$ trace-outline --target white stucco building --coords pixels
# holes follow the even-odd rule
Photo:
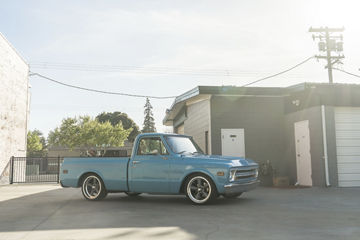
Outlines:
[[[9,161],[12,156],[21,157],[26,155],[27,126],[29,114],[29,84],[28,80],[29,70],[29,66],[12,45],[8,42],[4,36],[0,32],[0,183],[6,183],[9,179]],[[23,169],[25,170],[25,165]]]

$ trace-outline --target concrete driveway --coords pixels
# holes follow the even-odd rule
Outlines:
[[[360,233],[360,189],[341,189],[337,188],[321,189],[317,188],[291,189],[260,188],[252,192],[244,194],[241,198],[230,200],[221,198],[212,205],[202,206],[194,206],[182,196],[159,196],[145,195],[138,197],[129,197],[123,194],[109,194],[107,198],[100,202],[90,202],[83,199],[79,189],[62,189],[55,185],[15,185],[0,187],[0,239],[108,239],[274,239],[278,240],[285,239],[359,239]]]

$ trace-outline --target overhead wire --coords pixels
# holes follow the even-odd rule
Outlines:
[[[303,61],[299,63],[292,67],[278,73],[262,78],[259,79],[243,85],[240,87],[245,87],[262,81],[275,77],[290,71],[304,64],[310,60],[316,57],[314,56],[310,56],[312,57],[309,57]]]
[[[48,69],[63,70],[78,71],[101,72],[118,72],[136,74],[145,74],[168,75],[174,75],[172,74],[181,75],[203,76],[212,77],[217,77],[221,76],[230,77],[237,77],[249,75],[257,75],[267,73],[264,71],[255,71],[231,70],[226,68],[220,69],[206,69],[186,67],[179,67],[151,66],[132,66],[110,65],[95,65],[85,64],[63,63],[39,62],[31,62],[29,66],[33,69]]]
[[[178,97],[176,96],[159,96],[145,95],[133,94],[121,92],[116,92],[100,90],[91,88],[87,88],[61,82],[49,77],[47,77],[38,73],[31,72],[29,76],[37,76],[55,83],[65,86],[81,90],[105,94],[118,95],[132,97],[142,98],[163,99],[172,99]],[[312,56],[299,63],[292,67],[275,74],[265,77],[259,79],[243,85],[239,87],[244,87],[249,86],[256,83],[272,78],[288,72],[304,64],[316,56]],[[342,70],[339,70],[354,76],[360,77],[354,74],[349,73]]]
[[[335,68],[333,68],[333,69],[347,74],[355,77],[360,78],[360,75],[357,75],[353,73],[351,73],[347,71],[341,69]]]
[[[38,73],[34,73],[32,72],[31,71],[30,76],[37,76],[45,79],[58,84],[69,87],[73,88],[87,91],[92,92],[100,93],[105,94],[118,95],[132,97],[143,98],[162,99],[172,99],[176,97],[177,96],[158,96],[144,95],[132,94],[119,92],[115,92],[99,90],[90,88],[86,88],[74,85],[69,84],[62,82],[56,80],[45,76]]]

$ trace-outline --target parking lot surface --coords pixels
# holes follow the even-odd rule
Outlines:
[[[232,200],[220,198],[213,204],[204,206],[196,206],[192,204],[183,196],[168,196],[142,195],[138,197],[129,197],[124,194],[109,194],[105,200],[98,202],[91,202],[83,199],[79,189],[63,189],[55,185],[16,185],[0,187],[0,198],[0,239],[65,239],[69,240],[78,239],[230,239],[352,239],[358,240],[360,235],[360,189],[356,188],[313,188],[291,189],[259,188],[240,197]]]

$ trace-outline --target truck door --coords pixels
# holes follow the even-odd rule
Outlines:
[[[135,155],[133,156],[129,166],[129,185],[130,191],[134,192],[145,193],[168,193],[170,189],[169,178],[170,163],[169,158],[169,153],[160,137],[146,136],[141,138],[138,142],[137,150]]]

